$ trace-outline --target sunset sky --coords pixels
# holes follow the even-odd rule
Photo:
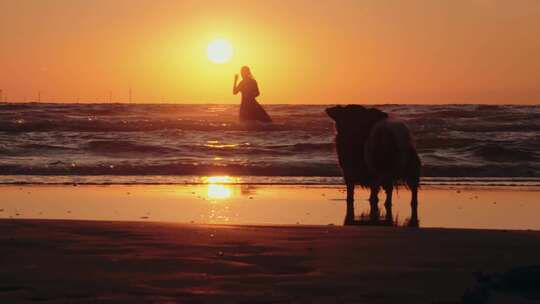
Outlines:
[[[135,102],[238,103],[240,98],[231,94],[233,76],[243,64],[249,65],[260,85],[261,103],[540,103],[540,0],[348,0],[326,1],[302,0],[281,1],[123,0],[0,0],[0,88],[9,101],[36,101],[39,90],[43,101],[72,102],[106,102],[110,91],[114,101],[126,101],[131,86]],[[234,47],[234,55],[228,63],[216,64],[206,56],[207,44],[215,38],[226,38]]]

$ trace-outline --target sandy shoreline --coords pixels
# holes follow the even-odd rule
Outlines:
[[[420,193],[420,229],[400,227],[341,227],[345,210],[343,186],[293,186],[229,185],[216,183],[205,185],[81,185],[77,186],[47,185],[1,185],[0,190],[4,197],[0,205],[0,272],[0,303],[251,303],[459,303],[466,290],[479,291],[477,273],[501,273],[525,266],[535,272],[527,277],[540,287],[540,271],[532,266],[540,264],[540,223],[537,219],[539,208],[537,187],[424,187]],[[396,194],[394,209],[402,224],[410,212],[408,190]],[[511,289],[494,292],[499,303],[536,303],[540,299],[536,293],[534,301],[517,300],[521,293]],[[359,190],[357,203],[358,213],[367,211],[366,193]]]
[[[34,185],[1,185],[0,218],[77,220],[130,221],[143,221],[204,224],[321,225],[342,225],[345,213],[345,195],[343,186],[269,185],[234,185],[214,183],[203,185]],[[482,187],[460,186],[424,186],[419,193],[419,215],[421,227],[533,230],[540,230],[540,223],[537,216],[540,212],[539,187]],[[395,192],[393,212],[399,224],[405,223],[410,215],[410,193],[404,189]],[[356,189],[356,215],[369,212],[368,194],[366,190]]]
[[[140,302],[163,303],[458,303],[465,290],[475,285],[474,272],[501,272],[517,267],[537,264],[540,253],[540,232],[455,229],[416,229],[381,227],[190,225],[158,223],[86,221],[14,220],[0,220],[0,228],[4,232],[0,237],[0,303],[24,303],[28,302],[61,303],[69,302],[90,303],[100,302],[129,303]]]

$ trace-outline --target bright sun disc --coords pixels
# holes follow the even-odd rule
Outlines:
[[[221,64],[225,63],[230,60],[233,55],[233,49],[231,44],[227,40],[223,39],[215,39],[208,44],[207,51],[207,55],[210,60],[216,63]]]

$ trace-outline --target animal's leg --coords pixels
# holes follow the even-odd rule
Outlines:
[[[385,205],[384,203],[386,213],[385,220],[390,223],[393,221],[392,205],[393,185],[389,184],[391,185],[385,185],[384,188],[386,194]]]
[[[411,216],[409,224],[411,226],[419,227],[418,226],[418,185],[416,184],[411,187]]]
[[[380,187],[378,185],[376,186],[371,186],[371,191],[369,200],[370,204],[370,220],[373,221],[378,221],[380,217],[380,212],[378,206],[378,200],[379,202],[378,195]]]
[[[420,174],[421,162],[415,150],[411,148],[411,153],[412,157],[409,161],[407,170],[409,178],[407,180],[407,184],[411,191],[411,217],[409,222],[409,226],[417,227],[419,226],[418,213],[418,190],[420,182]]]
[[[354,183],[347,183],[347,203],[346,216],[344,222],[345,225],[350,225],[354,224],[354,191],[355,187]]]

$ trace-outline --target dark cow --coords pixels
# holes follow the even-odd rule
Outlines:
[[[421,163],[415,148],[410,132],[406,125],[402,122],[389,119],[388,114],[375,108],[368,108],[358,105],[350,105],[346,106],[337,106],[326,109],[326,113],[334,120],[337,132],[335,140],[337,153],[347,189],[347,209],[345,224],[354,224],[354,189],[356,184],[371,190],[370,201],[372,214],[378,214],[378,193],[381,187],[385,190],[386,194],[385,206],[387,215],[391,217],[392,197],[393,188],[401,184],[406,186],[412,191],[411,208],[411,218],[409,223],[413,225],[418,223],[417,207],[418,203],[417,198]]]

